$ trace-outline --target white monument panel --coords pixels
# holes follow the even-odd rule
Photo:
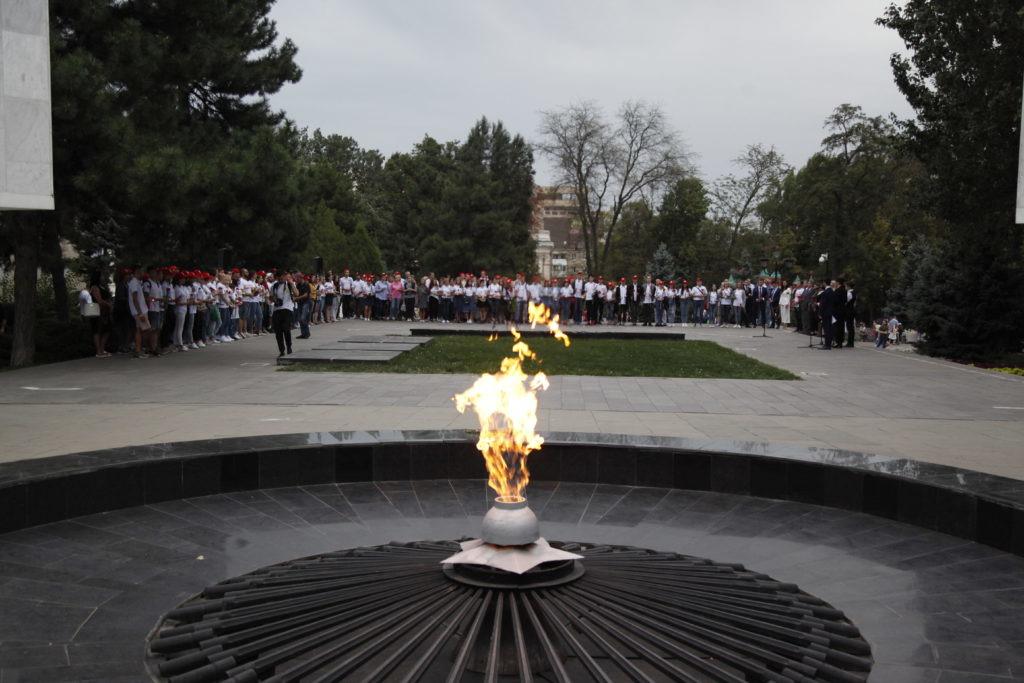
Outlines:
[[[0,0],[0,209],[53,209],[52,119],[51,115],[50,66],[47,0]]]

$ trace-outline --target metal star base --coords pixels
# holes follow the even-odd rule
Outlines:
[[[553,547],[541,536],[535,543],[519,546],[501,546],[489,544],[480,539],[475,539],[459,543],[461,551],[445,559],[441,563],[447,565],[456,564],[479,565],[521,575],[543,563],[550,562],[583,559],[583,556]]]

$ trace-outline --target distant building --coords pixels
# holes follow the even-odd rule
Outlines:
[[[560,277],[585,269],[586,258],[583,248],[577,213],[577,202],[574,188],[566,186],[536,186],[534,196],[535,214],[532,232],[536,244],[537,260],[537,271],[543,278]]]

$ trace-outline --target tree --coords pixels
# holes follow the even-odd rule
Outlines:
[[[747,146],[745,153],[733,161],[737,165],[745,172],[740,177],[730,174],[718,179],[711,189],[711,206],[716,217],[730,226],[732,234],[726,254],[726,259],[731,260],[735,252],[737,237],[742,230],[751,229],[757,206],[778,183],[789,169],[782,156],[772,146],[766,149],[760,144]]]
[[[686,272],[696,272],[704,264],[708,255],[699,248],[698,239],[700,229],[707,216],[710,205],[706,189],[701,179],[695,176],[689,176],[679,180],[667,191],[662,199],[658,214],[652,225],[652,243],[666,243],[676,263]]]
[[[1024,12],[1017,0],[946,0],[942,2],[911,0],[901,5],[892,4],[877,23],[896,30],[908,48],[909,55],[892,54],[891,62],[896,83],[916,113],[916,119],[903,123],[912,151],[922,162],[933,183],[932,199],[947,229],[936,246],[947,275],[943,320],[934,324],[923,348],[929,353],[970,359],[1020,351],[1024,335],[1024,275],[1021,232],[1014,222],[1016,149],[1021,123],[1022,74],[1024,70]]]
[[[612,247],[605,265],[605,272],[609,274],[641,274],[645,272],[646,265],[657,245],[655,240],[653,227],[656,220],[655,213],[645,200],[632,201],[624,207],[619,226],[614,235]]]
[[[588,270],[593,274],[604,269],[622,213],[630,202],[643,198],[651,199],[689,170],[689,159],[677,132],[670,126],[664,113],[659,107],[640,101],[627,101],[620,108],[614,122],[609,122],[594,102],[575,103],[562,109],[542,112],[538,149],[552,161],[560,175],[559,182],[575,189]]]
[[[483,268],[491,272],[530,271],[535,265],[534,245],[530,235],[530,224],[533,214],[533,158],[531,148],[520,135],[511,135],[501,122],[493,123],[482,117],[471,129],[465,142],[442,144],[428,136],[409,154],[395,154],[386,163],[383,195],[390,220],[387,234],[381,242],[387,262],[398,269],[418,267],[441,273],[458,273]]]
[[[657,278],[664,280],[668,280],[674,278],[676,273],[676,263],[665,243],[660,243],[647,264],[647,272]]]
[[[851,279],[857,285],[861,315],[872,317],[881,312],[908,245],[922,236],[934,235],[937,223],[926,200],[928,180],[921,164],[908,154],[903,140],[884,118],[866,116],[859,107],[843,103],[825,119],[826,136],[822,142],[822,150],[813,155],[802,168],[789,172],[756,208],[769,236],[765,252],[777,251],[813,267],[822,252],[828,252],[831,273]]]
[[[28,313],[17,316],[12,364],[29,364],[35,351],[25,327],[34,325],[34,308],[31,304],[37,262],[63,271],[63,264],[52,258],[60,236],[69,239],[84,251],[104,242],[122,259],[144,261],[181,254],[195,262],[229,241],[243,256],[256,257],[288,250],[302,237],[294,205],[297,199],[283,114],[272,110],[267,97],[302,75],[294,61],[296,49],[290,40],[279,41],[275,24],[268,16],[274,0],[209,0],[205,2],[110,2],[106,0],[51,0],[50,5],[55,195],[56,210],[53,214],[24,220],[14,217],[4,221],[5,229],[19,232],[16,269],[30,268],[19,278],[18,301]]]

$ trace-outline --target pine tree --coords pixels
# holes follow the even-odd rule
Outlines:
[[[647,271],[656,278],[667,280],[674,278],[677,271],[676,261],[668,249],[665,243],[660,243],[647,265]]]

